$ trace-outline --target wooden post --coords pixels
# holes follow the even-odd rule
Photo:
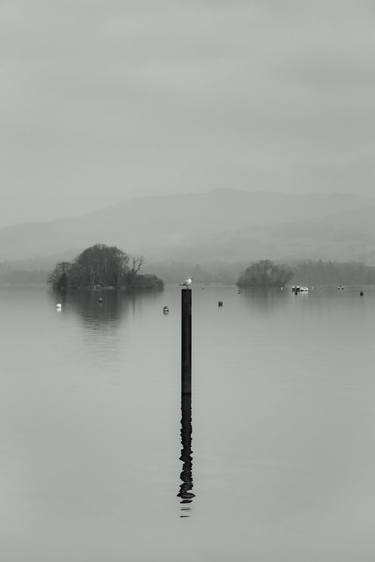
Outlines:
[[[182,396],[186,395],[191,395],[192,385],[191,377],[192,365],[192,292],[190,288],[183,288],[181,291],[181,390]]]

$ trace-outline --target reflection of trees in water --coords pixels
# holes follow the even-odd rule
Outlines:
[[[192,452],[192,419],[191,394],[181,396],[181,442],[182,446],[180,459],[182,462],[182,471],[180,475],[181,483],[179,492],[177,495],[181,500],[181,517],[188,517],[191,508],[190,506],[195,496],[193,492],[193,475],[192,471],[193,467]]]
[[[61,303],[63,311],[73,311],[79,315],[84,321],[92,326],[98,326],[102,325],[117,324],[128,310],[130,305],[130,299],[121,291],[100,291],[78,290],[69,292],[55,292],[51,293],[51,298],[57,303]]]
[[[117,324],[129,307],[129,303],[124,294],[120,291],[77,291],[68,294],[67,300],[72,308],[87,322],[98,325],[105,324]]]
[[[280,288],[249,288],[247,289],[241,289],[240,296],[245,304],[256,308],[263,312],[270,312],[286,304],[290,295],[289,289],[285,287],[282,291]]]
[[[118,324],[123,317],[131,311],[134,316],[142,310],[142,305],[147,303],[151,299],[160,298],[159,295],[153,292],[127,292],[120,290],[88,290],[84,289],[65,292],[51,291],[50,296],[54,303],[62,303],[62,311],[73,311],[78,314],[81,319],[92,327],[96,326],[113,325]]]

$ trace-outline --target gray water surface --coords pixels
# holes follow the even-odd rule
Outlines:
[[[180,320],[179,289],[172,287],[160,294],[126,297],[106,292],[102,306],[94,294],[68,298],[58,313],[53,296],[40,289],[0,289],[0,457],[0,558],[2,562],[179,562],[192,561],[331,562],[374,561],[375,555],[373,524],[375,513],[375,293],[367,290],[361,299],[358,291],[319,290],[296,297],[287,291],[267,294],[237,292],[235,288],[193,288],[194,342],[192,424],[192,477],[191,502],[179,497],[185,470],[181,458],[180,363]],[[170,315],[162,315],[163,305],[169,305]]]

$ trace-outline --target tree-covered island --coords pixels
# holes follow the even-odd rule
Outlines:
[[[280,288],[285,286],[290,281],[293,276],[293,272],[285,266],[276,264],[270,260],[262,260],[251,265],[241,274],[237,282],[237,286],[244,288]]]
[[[141,290],[163,290],[163,281],[154,275],[140,273],[144,262],[142,257],[131,257],[119,248],[102,244],[97,244],[88,248],[78,255],[73,262],[59,262],[49,276],[48,282],[54,290],[62,291],[78,289],[115,288],[132,291]]]

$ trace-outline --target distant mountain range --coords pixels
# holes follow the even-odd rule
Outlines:
[[[48,265],[58,259],[69,259],[89,245],[99,242],[117,245],[129,253],[145,255],[147,261],[174,260],[195,263],[218,260],[231,262],[243,260],[248,261],[265,258],[287,261],[301,259],[359,260],[375,264],[375,199],[354,195],[330,194],[287,194],[252,192],[228,189],[195,194],[137,198],[130,201],[79,217],[40,223],[19,224],[0,229],[0,262],[18,260],[31,264],[38,263]]]

